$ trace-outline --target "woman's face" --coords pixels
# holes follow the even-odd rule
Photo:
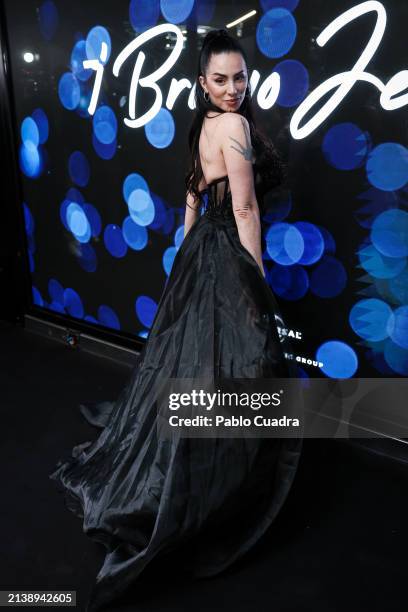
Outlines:
[[[248,83],[248,79],[245,61],[240,52],[224,52],[219,54],[212,54],[209,63],[206,74],[206,78],[199,76],[200,83],[204,90],[204,92],[208,92],[211,102],[225,111],[236,112],[243,102],[246,88]]]

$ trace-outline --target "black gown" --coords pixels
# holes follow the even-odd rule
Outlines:
[[[157,415],[156,404],[159,387],[169,378],[267,378],[296,376],[296,368],[283,354],[291,349],[288,340],[280,340],[274,317],[280,314],[275,298],[252,255],[241,245],[233,212],[227,176],[213,181],[201,194],[204,212],[194,223],[177,252],[151,328],[138,362],[116,401],[82,406],[81,411],[89,421],[102,429],[96,440],[78,444],[65,462],[60,461],[50,477],[63,492],[67,507],[83,521],[83,532],[107,548],[105,560],[97,576],[87,606],[89,612],[100,609],[120,596],[155,556],[182,547],[189,552],[186,562],[194,577],[207,577],[221,572],[248,551],[272,523],[283,504],[292,485],[301,453],[302,439],[256,438],[161,438],[156,427]]]

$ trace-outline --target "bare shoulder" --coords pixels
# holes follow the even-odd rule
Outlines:
[[[252,161],[254,153],[251,142],[250,131],[248,120],[242,115],[235,113],[224,113],[220,119],[219,126],[219,136],[221,149],[225,157],[226,150],[234,150],[243,156],[245,160]]]
[[[250,132],[249,124],[246,118],[240,114],[236,113],[225,112],[219,119],[219,129],[221,133],[228,136],[229,130],[239,134],[239,133]]]

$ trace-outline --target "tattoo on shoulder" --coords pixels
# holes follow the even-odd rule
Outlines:
[[[244,146],[237,140],[229,135],[229,138],[237,143],[238,148],[231,144],[231,148],[232,148],[238,152],[243,155],[245,160],[252,161],[253,157],[253,150],[251,146],[250,136],[248,132],[248,128],[247,128],[243,119],[241,118],[244,133],[246,142],[246,145]]]

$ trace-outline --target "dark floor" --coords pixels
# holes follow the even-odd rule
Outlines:
[[[108,610],[132,612],[253,612],[346,612],[405,612],[407,605],[406,585],[408,538],[408,466],[344,441],[305,440],[303,456],[294,486],[280,515],[261,543],[231,569],[215,578],[194,581],[179,573],[176,556],[156,561],[145,571],[123,601]],[[129,371],[114,363],[65,346],[22,329],[0,323],[0,389],[2,441],[0,447],[0,463],[2,471],[0,589],[77,590],[77,610],[83,610],[94,579],[102,563],[105,549],[82,533],[80,520],[67,510],[58,491],[48,477],[58,460],[80,442],[95,438],[97,431],[84,420],[77,407],[80,402],[114,399],[127,379]]]

